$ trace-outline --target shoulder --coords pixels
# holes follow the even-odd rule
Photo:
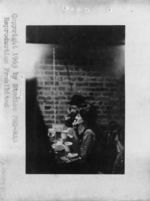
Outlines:
[[[94,135],[95,135],[94,131],[91,129],[86,129],[85,134]]]
[[[84,133],[84,137],[83,135],[84,138],[90,138],[88,137],[93,138],[95,137],[95,133],[90,129],[87,129]]]

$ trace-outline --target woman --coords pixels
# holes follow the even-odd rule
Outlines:
[[[68,155],[68,156],[70,159],[71,160],[67,163],[72,163],[72,169],[76,171],[76,173],[93,173],[93,160],[94,158],[93,153],[95,141],[95,134],[91,128],[90,129],[89,123],[90,119],[89,118],[89,113],[90,111],[83,108],[83,110],[82,108],[78,114],[77,114],[73,123],[73,126],[75,130],[79,140],[79,144],[78,157],[74,159],[73,158],[73,157]]]

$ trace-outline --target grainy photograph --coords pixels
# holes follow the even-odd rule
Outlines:
[[[89,26],[36,26],[28,25],[26,28],[26,45],[33,50],[29,62],[35,61],[34,63],[33,76],[26,79],[26,174],[125,174],[125,25]]]

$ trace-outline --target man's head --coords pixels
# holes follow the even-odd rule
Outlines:
[[[79,109],[77,105],[70,105],[68,110],[68,114],[70,114],[74,116],[76,116],[79,111]]]
[[[70,99],[72,100],[68,103],[73,106],[77,106],[78,108],[82,106],[84,103],[85,105],[85,98],[83,96],[79,95],[75,95]]]
[[[85,98],[83,96],[79,95],[74,95],[71,99],[70,103],[69,101],[68,104],[69,102],[68,115],[70,116],[74,118],[75,118],[75,116],[79,113],[80,109],[80,107],[82,107],[85,103]]]
[[[75,118],[77,114],[77,112],[75,111],[68,111],[68,113],[64,118],[64,124],[68,127],[72,127],[72,123],[73,123]]]

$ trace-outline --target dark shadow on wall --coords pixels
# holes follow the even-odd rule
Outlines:
[[[37,95],[37,82],[36,78],[26,81],[26,172],[27,174],[42,173],[49,173],[54,171],[55,167],[54,168],[55,163],[54,158],[52,152],[51,154],[49,153],[50,149],[50,145],[47,134],[47,129],[48,129],[44,122],[39,106],[36,99]]]

